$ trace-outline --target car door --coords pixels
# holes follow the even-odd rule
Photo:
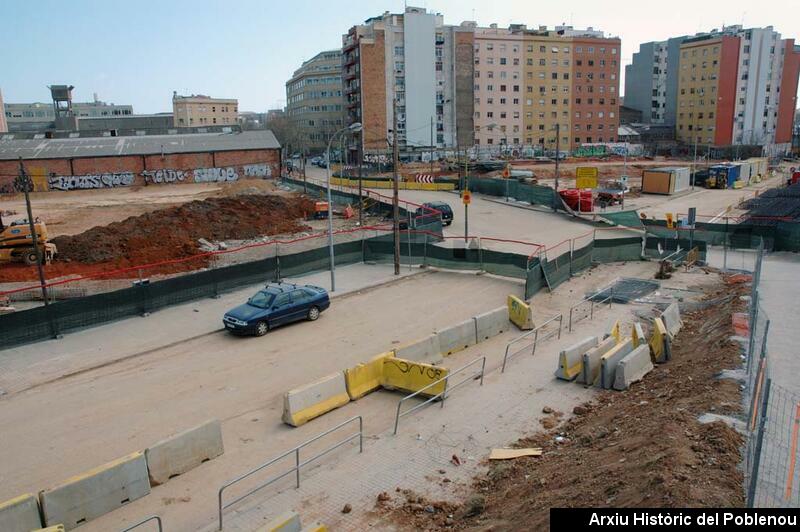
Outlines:
[[[293,308],[291,297],[289,293],[282,293],[277,295],[272,305],[272,310],[270,320],[272,325],[280,325],[290,321]]]
[[[291,294],[292,300],[292,305],[293,309],[291,319],[293,321],[302,320],[307,316],[311,300],[307,293],[303,290],[298,289],[293,291]]]

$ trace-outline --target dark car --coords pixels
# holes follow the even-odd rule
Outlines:
[[[441,220],[443,225],[448,226],[452,224],[453,218],[453,211],[449,204],[442,202],[430,202],[422,204],[424,205],[417,209],[415,214],[417,219],[417,225],[427,223],[427,220],[438,215],[435,211],[441,212]]]
[[[327,291],[320,287],[309,285],[299,285],[287,283],[268,283],[266,287],[255,294],[244,304],[236,307],[226,312],[223,318],[223,324],[228,331],[237,334],[250,334],[258,336],[263,336],[271,329],[277,326],[301,320],[315,321],[319,315],[331,305]]]

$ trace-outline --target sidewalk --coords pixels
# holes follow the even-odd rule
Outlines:
[[[261,287],[261,283],[223,294],[217,299],[206,298],[162,309],[146,317],[134,317],[66,334],[61,339],[44,341],[0,351],[0,396],[16,393],[45,383],[124,359],[139,356],[152,351],[223,331],[221,319],[225,311],[240,304]],[[337,291],[331,297],[337,297],[396,279],[391,265],[355,264],[336,268]],[[330,273],[326,271],[288,279],[285,281],[318,285],[330,290]],[[420,269],[401,268],[401,277],[422,273]]]

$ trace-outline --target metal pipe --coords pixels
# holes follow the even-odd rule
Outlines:
[[[159,532],[163,532],[163,525],[160,516],[153,515],[142,520],[120,531],[121,532],[128,532],[142,525],[154,520],[156,521]]]

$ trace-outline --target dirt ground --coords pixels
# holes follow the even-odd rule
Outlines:
[[[288,196],[244,194],[231,197],[214,197],[148,212],[106,225],[97,226],[75,235],[63,235],[50,239],[58,247],[59,253],[54,263],[45,266],[45,274],[51,279],[73,274],[81,275],[94,274],[145,264],[187,258],[200,252],[197,239],[203,238],[213,241],[250,238],[311,230],[303,221],[313,213],[313,201],[296,195]],[[9,264],[0,269],[0,281],[14,281],[36,279],[36,268],[20,264]],[[149,268],[145,274],[168,273],[204,267],[206,259]]]
[[[518,530],[521,522],[530,530],[547,530],[550,507],[734,507],[743,505],[742,473],[738,468],[743,437],[722,422],[703,425],[696,418],[709,410],[721,414],[735,414],[740,408],[740,392],[736,382],[716,379],[718,371],[739,365],[739,346],[728,339],[732,335],[731,314],[745,308],[738,296],[746,290],[740,286],[733,288],[720,283],[707,292],[707,300],[723,300],[703,310],[683,314],[684,327],[673,344],[673,360],[658,367],[627,392],[602,391],[595,401],[576,407],[571,418],[552,408],[550,416],[542,421],[543,431],[515,442],[512,447],[541,447],[544,455],[486,464],[487,472],[475,478],[469,494],[459,503],[428,501],[407,490],[380,496],[376,505],[380,512],[388,512],[399,530]]]

